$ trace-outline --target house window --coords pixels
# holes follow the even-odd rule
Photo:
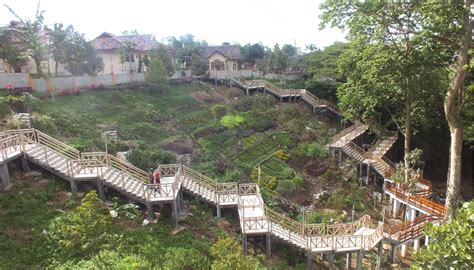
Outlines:
[[[216,70],[220,71],[221,70],[225,70],[225,63],[217,59],[211,62],[211,70]]]
[[[134,55],[125,55],[125,62],[134,62]]]

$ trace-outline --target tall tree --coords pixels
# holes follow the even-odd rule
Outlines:
[[[58,76],[58,69],[59,63],[64,63],[68,57],[66,53],[67,47],[73,39],[74,29],[72,25],[68,25],[65,29],[63,23],[55,23],[52,30],[49,31],[48,34],[50,38],[50,49],[54,59],[55,63],[55,76]]]
[[[45,45],[42,39],[42,33],[44,26],[43,24],[44,20],[43,11],[40,10],[40,1],[38,1],[36,12],[34,19],[32,20],[28,18],[23,19],[11,8],[7,5],[4,6],[20,21],[21,25],[17,28],[11,28],[11,30],[17,32],[18,34],[17,36],[25,43],[27,50],[35,62],[36,67],[38,76],[43,76],[43,72],[41,64],[45,57]]]
[[[417,60],[412,62],[412,73],[399,78],[399,82],[406,82],[406,85],[413,89],[410,79],[422,78],[420,71],[427,70],[439,70],[450,75],[446,80],[432,72],[431,78],[449,82],[444,88],[444,111],[451,135],[446,207],[448,220],[453,216],[458,202],[461,176],[462,128],[462,109],[466,99],[465,82],[470,67],[469,58],[469,52],[472,36],[470,18],[470,11],[472,0],[441,2],[413,2],[396,4],[380,2],[353,3],[345,4],[334,1],[326,1],[322,7],[327,10],[324,15],[324,24],[340,25],[349,24],[351,41],[360,39],[361,45],[370,46],[374,45],[374,40],[363,37],[379,36],[406,52],[406,57],[416,52]],[[419,88],[416,92],[410,90],[407,100],[411,100],[411,105],[417,105],[416,98]],[[398,58],[395,64],[400,65],[405,64],[404,58]],[[433,84],[432,80],[429,78],[421,80],[425,84]],[[366,62],[356,62],[352,67],[356,68]],[[408,42],[397,43],[398,37]],[[433,106],[422,106],[428,111]],[[364,34],[357,36],[352,33],[357,32]],[[391,12],[391,9],[400,11],[395,13]],[[387,24],[394,21],[396,24]],[[385,7],[390,7],[389,11]]]
[[[289,64],[289,58],[281,49],[278,43],[274,45],[273,50],[270,51],[267,56],[267,65],[271,70],[275,72],[281,76],[282,73],[285,72]]]
[[[63,60],[66,65],[66,69],[73,75],[82,75],[86,74],[90,76],[95,76],[98,72],[102,71],[104,66],[102,58],[98,56],[95,50],[91,44],[85,40],[84,35],[74,32],[71,41],[66,43],[64,55],[65,57]]]
[[[297,56],[298,52],[298,49],[294,46],[290,44],[284,44],[282,47],[282,49],[283,53],[287,55],[290,58]]]
[[[337,1],[327,1],[321,6],[325,11],[323,15],[323,26],[330,24],[348,28],[350,44],[343,56],[342,65],[348,73],[348,81],[340,89],[338,95],[341,101],[341,105],[351,117],[360,117],[377,122],[380,121],[382,109],[388,114],[404,136],[405,181],[409,181],[409,168],[408,159],[411,148],[411,141],[414,125],[427,117],[429,106],[440,102],[444,72],[436,67],[436,57],[429,53],[421,46],[423,35],[415,33],[419,26],[423,24],[423,18],[420,14],[423,5],[418,2],[393,3],[387,2],[363,2],[345,3]]]
[[[463,124],[461,115],[465,99],[465,80],[470,67],[469,51],[472,40],[472,30],[470,8],[471,10],[472,0],[466,0],[464,3],[464,9],[458,21],[462,28],[462,32],[459,33],[458,43],[453,46],[459,46],[457,53],[457,61],[455,64],[455,74],[447,91],[444,104],[445,115],[450,129],[451,140],[450,149],[450,153],[447,195],[446,201],[447,215],[448,219],[452,218],[455,214],[458,203],[460,191],[461,179],[462,150],[463,136],[463,132],[462,128]],[[456,23],[456,20],[451,21]],[[450,41],[456,41],[456,39]]]
[[[252,44],[252,46],[250,43],[243,46],[241,46],[242,58],[242,62],[245,63],[255,64],[256,59],[263,59],[265,56],[265,49],[263,45],[259,43]]]

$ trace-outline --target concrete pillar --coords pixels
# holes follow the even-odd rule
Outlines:
[[[77,193],[78,189],[77,181],[73,180],[70,180],[71,192],[73,195]]]
[[[429,236],[425,236],[424,244],[426,247],[429,243]]]
[[[329,258],[328,259],[329,264],[328,267],[329,265],[329,270],[333,270],[334,268],[334,252],[330,252],[328,255]]]
[[[358,270],[362,270],[362,260],[364,255],[364,251],[363,250],[359,250],[361,251],[358,251],[357,264],[357,268]]]
[[[307,268],[308,270],[312,270],[313,268],[313,254],[310,252],[308,252],[307,255]]]
[[[149,202],[148,201],[146,205],[147,209],[148,221],[150,221],[150,222],[155,220],[156,218],[154,213],[153,210],[152,204]]]
[[[406,256],[407,247],[406,244],[402,244],[401,249],[401,257],[403,258],[407,257]]]
[[[383,251],[383,239],[379,242],[378,249],[378,254],[377,261],[375,269],[378,270],[382,269],[382,265]]]
[[[342,149],[339,149],[339,152],[338,163],[341,163],[342,161]]]
[[[216,208],[217,209],[216,213],[217,212],[216,216],[217,214],[217,218],[221,218],[221,208],[218,204]]]
[[[281,96],[280,99],[280,103],[283,102],[283,98]]]
[[[350,270],[352,266],[352,253],[350,252],[349,251],[346,255],[346,269]]]
[[[177,206],[177,202],[175,199],[172,203],[172,210],[173,228],[176,229],[179,227],[178,218],[179,213],[178,210]]]
[[[408,220],[413,221],[416,219],[417,214],[417,210],[415,208],[411,208],[410,219]]]
[[[6,163],[0,165],[0,177],[2,180],[3,185],[5,190],[10,188],[11,186],[9,172],[8,167]]]
[[[266,256],[269,257],[271,256],[271,235],[272,234],[268,233],[266,235]]]
[[[395,261],[396,253],[397,246],[395,244],[391,244],[390,252],[389,257],[390,262],[393,263]]]
[[[25,155],[23,155],[21,159],[21,163],[23,171],[24,172],[28,172],[30,171],[30,167]]]
[[[96,180],[99,196],[102,201],[105,201],[106,199],[105,191],[103,183],[101,179],[97,179],[97,182]]]
[[[414,251],[418,251],[420,246],[420,241],[419,237],[415,239],[414,242]]]
[[[366,184],[367,186],[369,182],[370,170],[370,162],[368,162],[367,165],[367,175],[366,180]]]
[[[249,94],[249,89],[247,87],[246,92],[247,97]]]
[[[247,235],[245,234],[243,235],[242,236],[242,246],[244,254],[245,255],[247,255]]]
[[[400,202],[395,199],[393,199],[393,212],[392,214],[394,218],[395,218],[400,208]]]

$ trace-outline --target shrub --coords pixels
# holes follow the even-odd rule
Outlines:
[[[241,247],[239,242],[234,239],[236,238],[228,238],[224,239],[220,239],[212,246],[211,250],[211,254],[214,258],[212,265],[212,269],[219,270],[232,270],[236,269],[241,270],[245,270],[256,269],[257,262],[251,257],[243,255],[243,251]]]
[[[226,115],[221,118],[220,123],[223,126],[230,129],[233,128],[237,127],[244,123],[245,122],[245,118],[241,115]]]
[[[53,220],[45,232],[46,240],[56,260],[62,261],[67,260],[93,256],[103,249],[112,248],[118,239],[112,232],[112,220],[109,214],[106,212],[105,207],[98,197],[96,191],[90,191],[81,201],[81,205],[77,208],[58,217]]]
[[[305,143],[298,145],[297,152],[300,155],[308,157],[316,157],[320,159],[322,159],[326,157],[327,153],[326,147],[322,144],[318,142],[315,142],[311,143]]]
[[[282,160],[286,161],[290,159],[291,157],[291,155],[287,152],[283,150],[279,149],[281,150],[276,151],[274,154],[276,157]]]

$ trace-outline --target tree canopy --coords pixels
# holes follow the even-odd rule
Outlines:
[[[432,240],[428,246],[424,246],[419,252],[415,254],[415,263],[414,268],[419,269],[436,269],[441,266],[447,269],[474,269],[474,199],[473,201],[464,203],[457,211],[456,217],[451,220],[451,222],[436,226],[428,223],[424,233]]]

